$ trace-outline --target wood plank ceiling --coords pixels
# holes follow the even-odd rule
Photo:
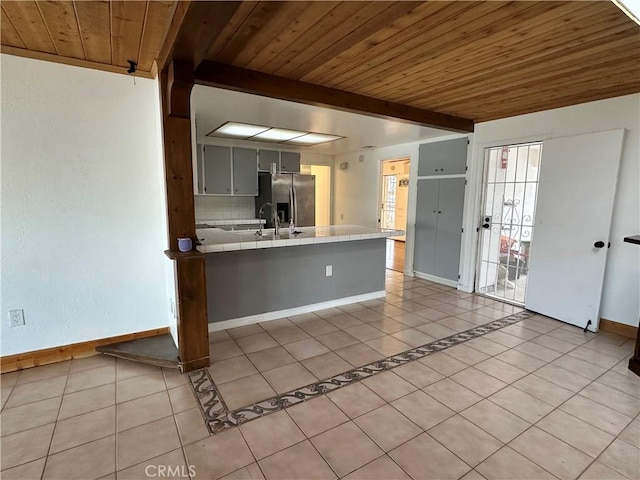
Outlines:
[[[161,48],[177,2],[173,1],[2,1],[1,6],[2,13],[1,36],[3,52],[123,73],[129,66],[128,59],[138,63],[138,75],[152,77],[152,66]]]
[[[506,1],[358,2],[242,1],[228,23],[218,32],[212,32],[205,59],[415,107],[467,118],[479,122],[627,94],[640,92],[640,27],[626,16],[610,1]],[[172,16],[175,2],[2,2],[2,45],[125,67],[127,59],[137,59],[143,72],[150,72],[152,60],[158,54]],[[226,2],[209,2],[210,9],[221,9]]]

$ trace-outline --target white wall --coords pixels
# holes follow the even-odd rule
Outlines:
[[[640,94],[621,97],[477,124],[472,144],[473,153],[469,174],[471,194],[465,210],[465,231],[475,232],[480,192],[483,149],[490,146],[624,128],[625,134],[620,170],[620,176],[614,208],[611,233],[612,245],[608,255],[600,317],[631,325],[637,325],[640,312],[640,248],[622,241],[623,237],[640,233]],[[461,281],[468,289],[473,283],[473,270],[475,255],[475,234],[469,236],[463,248],[463,257],[466,261]]]
[[[631,325],[637,325],[640,309],[640,248],[622,242],[622,237],[640,233],[640,95],[636,94],[494,121],[476,124],[475,133],[471,135],[469,172],[467,177],[469,181],[465,202],[464,228],[469,234],[463,234],[460,288],[469,292],[473,289],[476,260],[477,235],[475,231],[479,219],[483,153],[485,147],[621,128],[626,128],[611,234],[612,247],[609,251],[600,317]],[[415,221],[415,171],[418,155],[418,145],[425,141],[342,154],[335,157],[334,178],[334,222],[338,224],[357,224],[378,227],[379,180],[380,160],[410,157],[412,162],[408,227],[407,231],[408,239],[412,238]],[[344,162],[350,163],[348,170],[340,170],[339,165]],[[444,136],[427,141],[442,141],[453,137]],[[413,253],[408,242],[407,257]],[[412,259],[408,257],[407,264],[411,265]],[[364,161],[358,161],[361,154]]]
[[[321,226],[334,224],[333,215],[333,208],[334,196],[333,192],[334,166],[334,155],[319,154],[307,151],[301,151],[301,173],[306,173],[316,175],[316,225]]]
[[[391,146],[357,151],[335,156],[334,165],[334,224],[353,224],[379,228],[379,206],[381,199],[380,175],[383,160],[404,159],[410,159],[410,165],[406,238],[405,261],[409,268],[405,270],[406,274],[412,275],[415,216],[418,160],[420,144],[437,141],[443,141],[461,137],[467,135],[453,134],[443,131],[443,137],[431,137],[421,141]],[[349,164],[347,170],[341,170],[340,165],[345,162]]]
[[[166,217],[158,89],[156,81],[126,76],[28,59],[1,55],[2,133],[1,156],[1,296],[0,300],[1,354],[6,355],[167,326],[170,322],[164,250],[166,246]],[[11,309],[24,309],[26,326],[10,328],[7,312]]]
[[[380,194],[380,180],[381,162],[384,160],[410,158],[413,165],[417,162],[418,154],[418,143],[413,142],[389,147],[361,150],[335,156],[334,179],[334,220],[336,224],[354,224],[378,228],[378,206]],[[345,171],[340,169],[340,164],[348,162],[348,167]]]

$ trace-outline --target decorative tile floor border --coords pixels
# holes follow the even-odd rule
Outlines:
[[[188,373],[189,382],[196,398],[208,429],[212,435],[300,403],[397,367],[492,332],[534,316],[533,312],[523,311],[435,341],[383,359],[361,367],[355,368],[329,378],[264,400],[253,404],[230,411],[226,405],[207,369],[203,369]]]

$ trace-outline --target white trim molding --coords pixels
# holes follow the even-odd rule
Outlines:
[[[210,323],[208,327],[209,333],[232,328],[293,316],[341,306],[349,304],[382,298],[386,297],[386,292],[383,290],[374,292],[342,298],[278,311],[264,313],[233,319]]]
[[[456,288],[458,287],[458,282],[452,280],[446,279],[428,274],[420,272],[414,271],[414,276],[418,278],[437,283],[449,286]]]

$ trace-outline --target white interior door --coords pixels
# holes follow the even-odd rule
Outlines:
[[[528,309],[584,328],[591,319],[590,330],[595,331],[599,322],[599,311],[610,229],[624,130],[615,130],[575,136],[557,138],[544,141],[535,218],[534,236],[530,257],[530,267],[525,305]]]

